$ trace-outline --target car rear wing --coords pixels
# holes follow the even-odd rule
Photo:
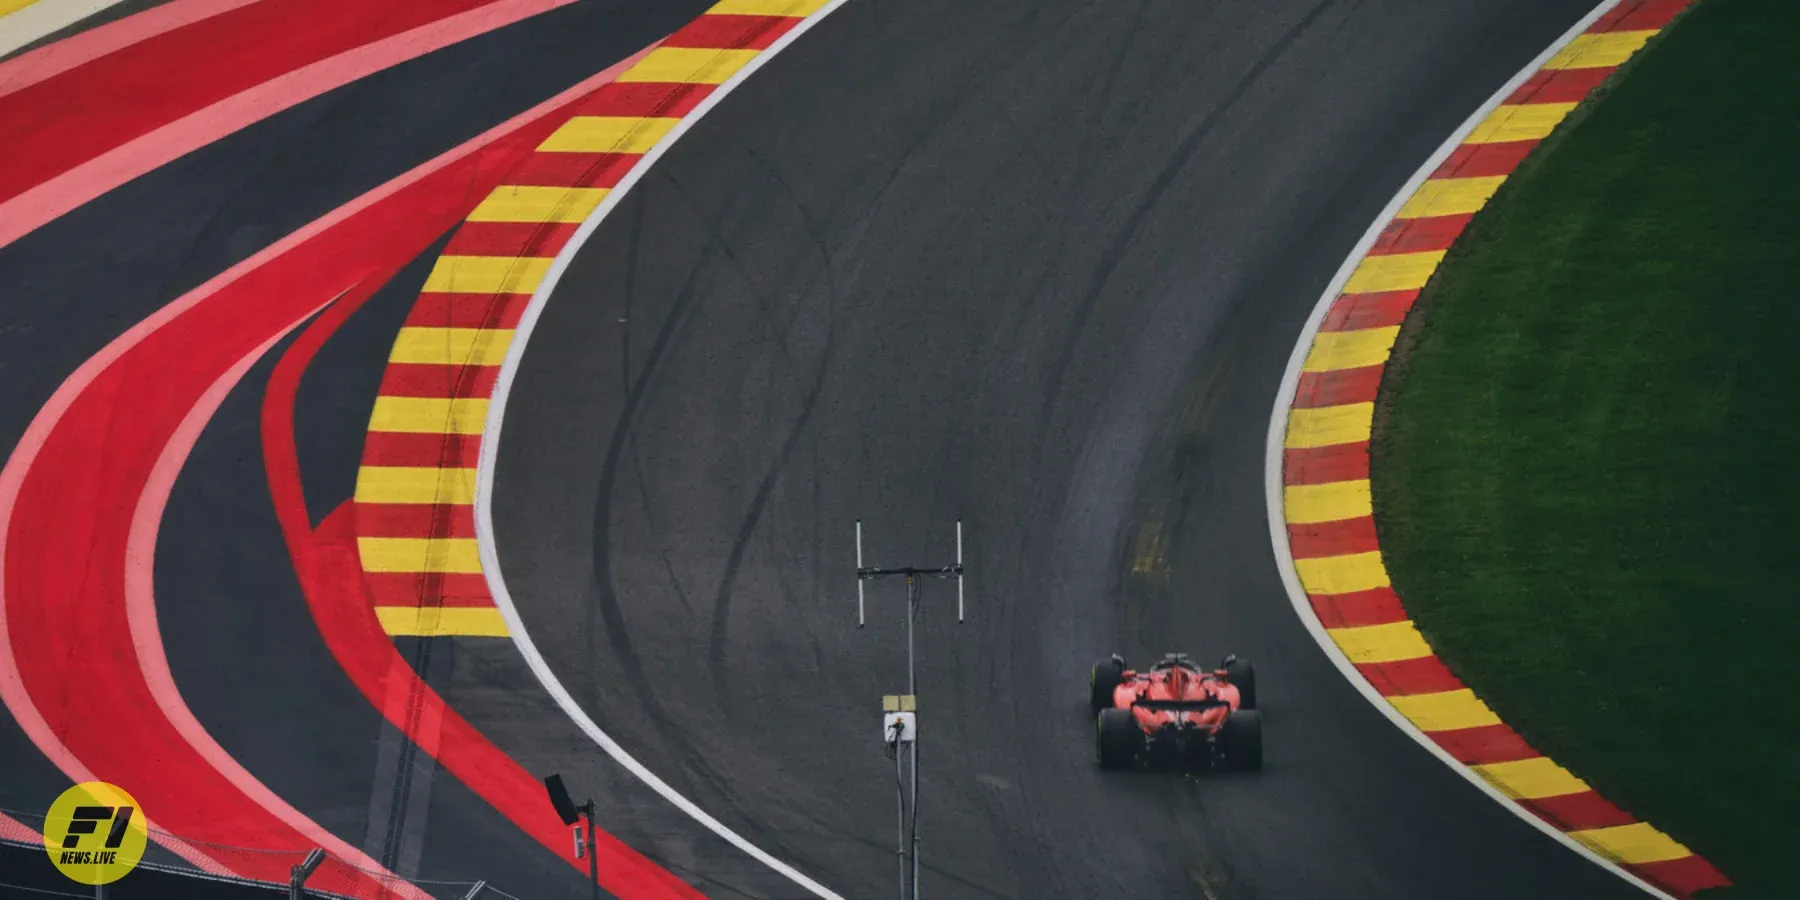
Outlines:
[[[1229,707],[1230,703],[1224,700],[1215,699],[1186,701],[1141,699],[1133,702],[1133,707],[1162,712],[1203,712],[1214,708]]]

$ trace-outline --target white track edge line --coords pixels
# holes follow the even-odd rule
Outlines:
[[[1398,212],[1478,125],[1557,54],[1623,0],[1604,0],[1486,100],[1424,163],[1381,212],[1334,276],[1303,328],[1290,359],[1274,403],[1268,433],[1265,460],[1265,488],[1271,540],[1282,579],[1295,612],[1327,656],[1355,688],[1392,723],[1470,783],[1523,820],[1570,849],[1656,898],[1678,900],[1523,808],[1441,747],[1395,708],[1361,674],[1325,630],[1299,580],[1286,530],[1282,472],[1286,425],[1306,357],[1332,304],[1385,228],[1397,217]]]
[[[849,0],[832,0],[808,16],[708,95],[627,173],[580,226],[556,257],[531,298],[515,331],[492,394],[480,446],[474,507],[479,556],[485,578],[514,643],[541,684],[567,716],[605,752],[638,779],[704,827],[815,896],[827,900],[845,899],[732,831],[669,786],[621,747],[592,720],[558,679],[528,634],[503,578],[492,519],[492,498],[496,465],[507,400],[532,333],[543,310],[574,257],[607,216],[680,137],[768,61]]]

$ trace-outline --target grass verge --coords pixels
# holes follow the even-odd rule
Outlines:
[[[1511,726],[1615,802],[1711,859],[1739,886],[1708,897],[1795,897],[1787,853],[1800,844],[1800,714],[1800,599],[1795,592],[1800,551],[1800,249],[1800,4],[1790,0],[1703,0],[1508,183],[1454,250],[1410,320],[1383,389],[1373,454],[1373,489],[1384,554],[1397,590],[1436,650]]]

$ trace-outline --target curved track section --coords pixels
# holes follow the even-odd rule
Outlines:
[[[493,515],[506,577],[527,629],[587,712],[677,789],[755,842],[849,896],[892,890],[894,787],[876,732],[879,698],[904,682],[902,617],[879,592],[869,628],[856,630],[850,522],[865,520],[875,561],[934,557],[948,547],[953,516],[969,522],[972,617],[961,627],[934,596],[921,628],[924,891],[962,896],[1611,897],[1635,892],[1499,808],[1392,727],[1346,684],[1289,608],[1269,543],[1261,473],[1268,410],[1296,335],[1339,262],[1413,168],[1491,92],[1589,9],[1586,3],[1498,0],[1454,4],[1047,2],[989,7],[861,0],[821,25],[694,129],[601,225],[565,275],[522,360],[499,449]],[[1257,659],[1269,741],[1268,770],[1252,778],[1117,777],[1093,770],[1081,685],[1091,658],[1115,648],[1135,657],[1176,649]],[[577,777],[609,778],[590,750],[566,750],[560,762]]]
[[[548,851],[467,787],[410,751],[348,680],[310,618],[270,504],[260,450],[261,398],[282,343],[247,348],[269,352],[215,385],[206,410],[182,421],[185,458],[163,456],[120,424],[174,402],[175,381],[193,381],[207,354],[229,344],[192,338],[151,364],[108,383],[90,434],[64,435],[84,452],[64,457],[120,479],[143,477],[126,463],[160,458],[157,505],[140,507],[146,523],[124,566],[138,600],[128,615],[158,628],[133,628],[143,646],[116,645],[99,661],[59,660],[80,676],[56,682],[57,654],[105,626],[115,635],[127,613],[115,602],[119,547],[74,536],[59,555],[65,588],[54,594],[22,580],[27,536],[129,518],[136,495],[99,488],[99,480],[39,478],[37,517],[14,522],[6,584],[19,607],[54,606],[75,624],[47,623],[58,640],[20,643],[6,651],[44,671],[31,683],[71,721],[94,713],[84,694],[120,693],[107,677],[136,669],[135,654],[167,660],[157,686],[193,714],[183,741],[210,746],[295,811],[288,818],[314,824],[333,840],[406,877],[489,882],[524,897],[585,892],[585,874]],[[0,361],[11,389],[0,409],[0,435],[13,450],[35,415],[68,375],[127,328],[318,217],[670,33],[704,4],[588,0],[429,54],[289,108],[108,192],[0,250],[0,281],[13,291],[0,320]],[[351,495],[362,436],[396,317],[425,279],[428,261],[403,272],[346,327],[301,385],[294,412],[300,434],[299,465],[318,516]],[[161,756],[187,750],[172,740],[138,743],[118,736],[145,733],[134,716],[110,722],[112,742],[89,736],[81,762],[99,776],[161,785],[150,816],[193,837],[304,853],[307,843],[278,828],[257,829],[256,807],[218,791],[194,797]],[[43,810],[70,780],[9,716],[0,721],[0,807]],[[271,290],[225,314],[218,332],[237,342],[269,312]],[[285,880],[289,859],[241,853],[223,868]],[[459,183],[445,190],[445,204],[474,203]],[[193,819],[227,806],[232,813],[197,825]],[[93,579],[83,584],[80,562],[91,559]]]

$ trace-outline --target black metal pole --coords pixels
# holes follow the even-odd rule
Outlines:
[[[908,850],[910,861],[912,896],[913,900],[919,899],[918,869],[918,854],[919,782],[917,740],[907,746],[911,765],[911,816]],[[909,590],[908,643],[909,680],[907,689],[917,702],[914,630],[920,604],[922,588],[917,575],[907,575]]]
[[[585,805],[590,876],[593,900],[600,900],[600,888],[598,880],[597,849],[595,842],[596,831],[594,819],[595,815],[595,804],[591,799]]]

